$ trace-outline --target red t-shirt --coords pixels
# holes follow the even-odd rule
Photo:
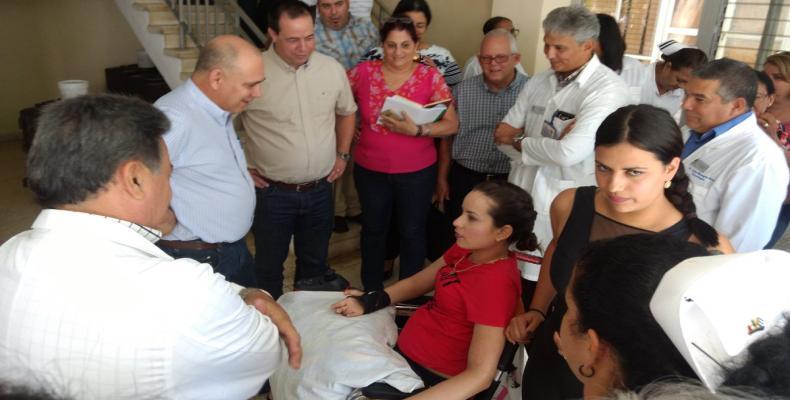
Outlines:
[[[436,276],[434,298],[416,311],[409,319],[398,340],[398,346],[402,352],[420,365],[451,376],[457,375],[466,369],[468,352],[472,337],[474,325],[478,324],[505,328],[515,313],[516,305],[520,298],[520,276],[515,258],[511,252],[508,258],[476,266],[467,258],[471,251],[461,248],[456,243],[443,255],[447,265],[439,269]],[[452,268],[457,262],[456,273],[452,274]]]

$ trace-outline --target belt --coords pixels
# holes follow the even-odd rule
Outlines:
[[[508,175],[507,173],[489,173],[479,172],[465,167],[459,163],[455,162],[453,165],[458,167],[462,171],[468,174],[480,177],[487,181],[498,179],[507,179]]]
[[[160,240],[156,242],[157,245],[171,249],[201,250],[214,250],[222,246],[224,243],[208,243],[197,239],[198,240],[186,241]]]
[[[276,181],[265,177],[262,178],[270,185],[286,190],[300,192],[304,192],[309,191],[316,188],[320,184],[326,181],[327,176],[316,180],[300,183],[288,183]]]

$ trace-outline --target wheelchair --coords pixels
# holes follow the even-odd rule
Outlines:
[[[492,382],[487,389],[472,397],[476,400],[491,400],[496,393],[504,377],[515,369],[513,361],[519,345],[505,341],[504,347],[497,365],[497,371]],[[348,400],[395,400],[404,399],[426,389],[425,388],[419,389],[411,393],[405,393],[383,382],[376,382],[366,387],[355,390],[348,398]],[[396,313],[396,324],[399,330],[402,329],[409,317],[422,305],[432,298],[427,296],[423,296],[407,303],[400,303],[395,305]]]

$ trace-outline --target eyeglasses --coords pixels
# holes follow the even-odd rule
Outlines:
[[[483,64],[489,64],[495,61],[499,64],[501,64],[507,62],[512,55],[513,54],[500,54],[492,56],[487,56],[479,55],[478,57],[479,61]]]
[[[514,28],[510,30],[510,33],[515,37],[517,37],[519,35],[520,31],[519,29]]]

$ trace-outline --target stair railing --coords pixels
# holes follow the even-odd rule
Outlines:
[[[198,47],[202,47],[209,41],[216,36],[224,34],[235,34],[254,42],[246,30],[250,31],[264,47],[268,47],[268,39],[253,21],[238,4],[236,0],[165,0],[179,21],[179,45],[181,49],[187,48],[187,38],[191,39]],[[242,21],[246,26],[247,30],[242,29]]]

